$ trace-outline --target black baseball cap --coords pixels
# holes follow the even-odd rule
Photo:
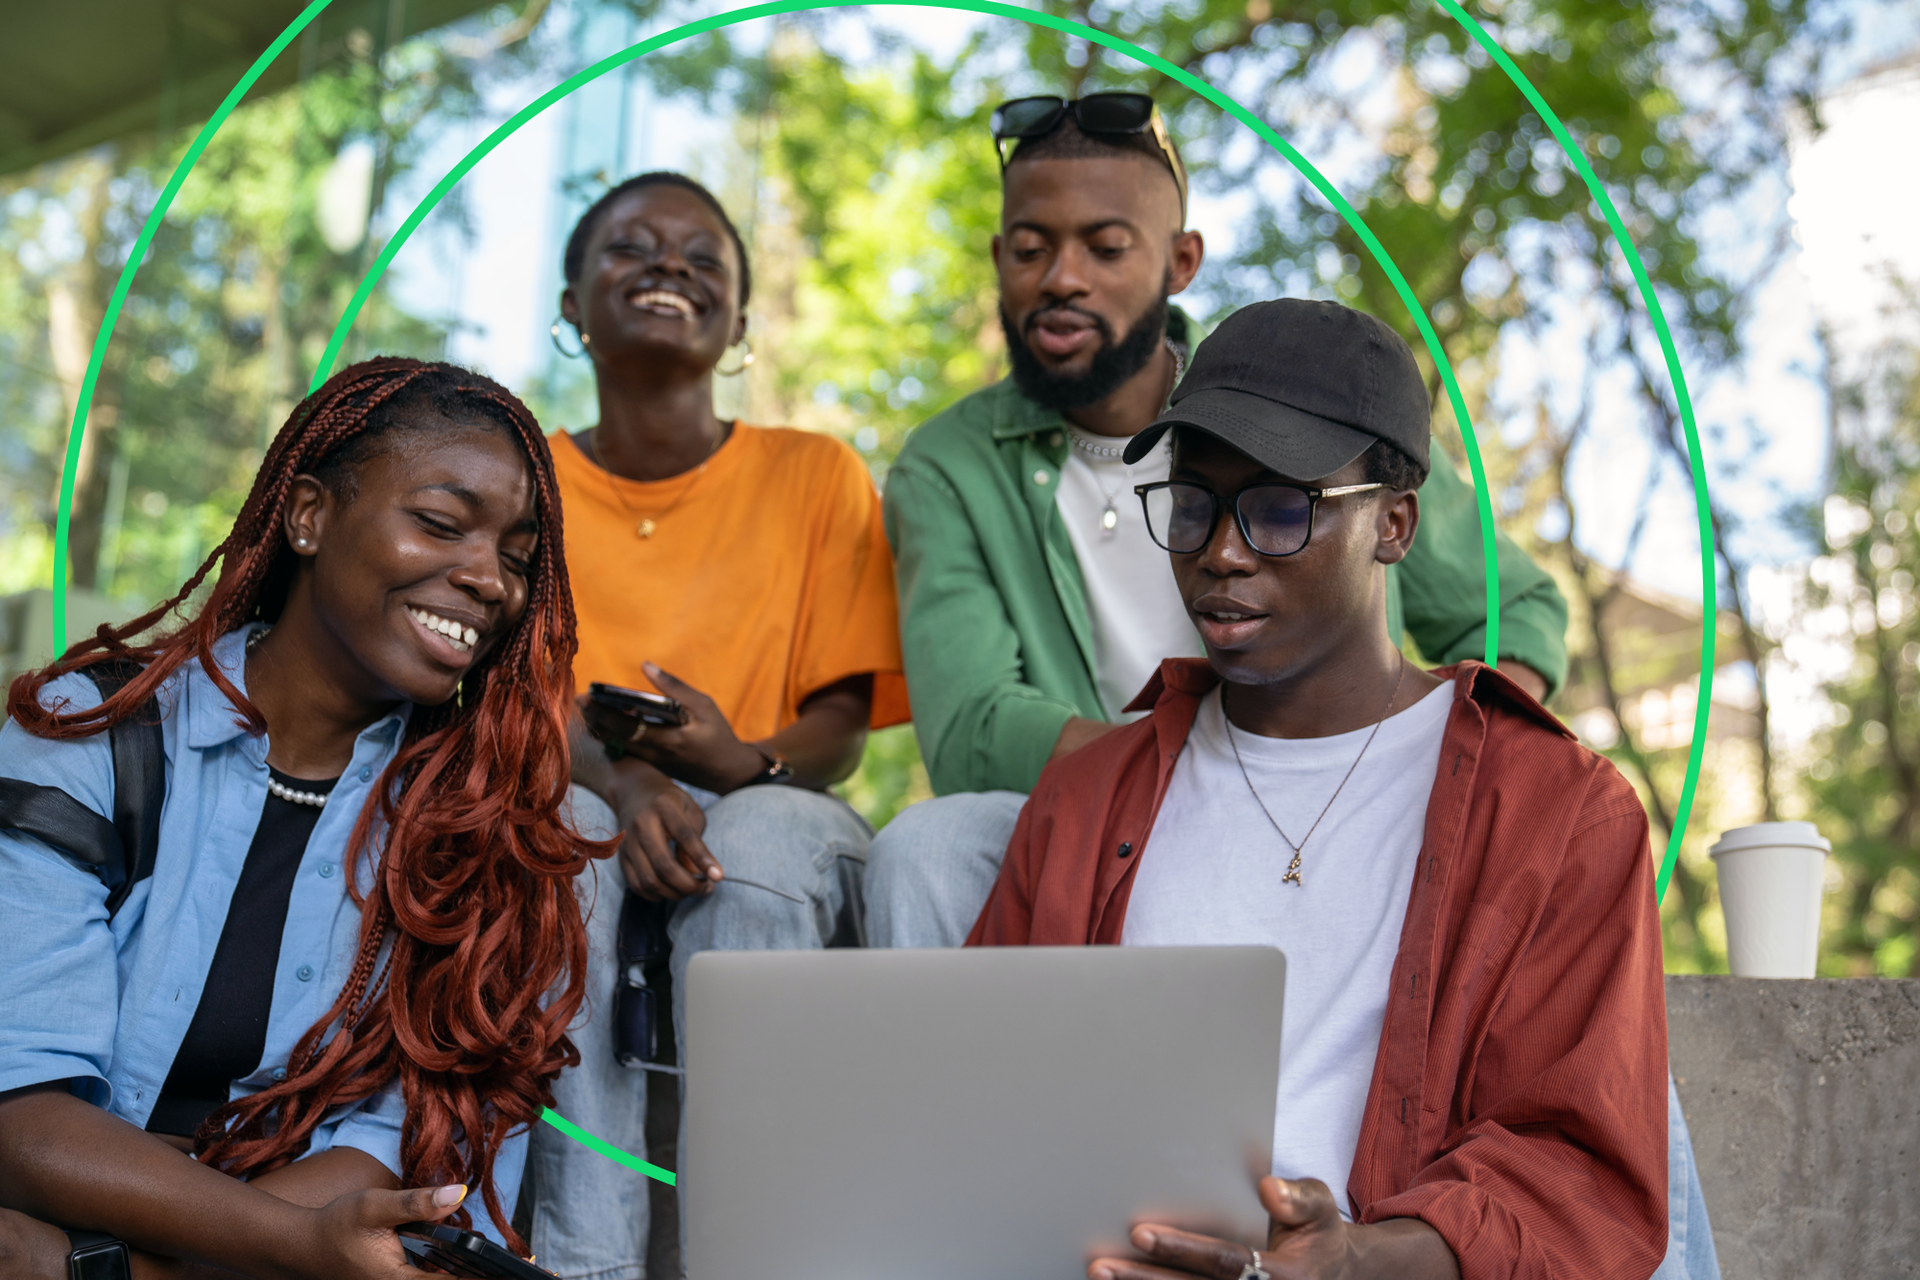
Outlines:
[[[1375,317],[1337,303],[1289,298],[1255,303],[1234,312],[1199,346],[1165,413],[1127,444],[1123,460],[1137,463],[1172,426],[1190,427],[1210,433],[1279,474],[1304,481],[1332,474],[1363,454],[1377,439],[1391,442],[1426,468],[1429,464],[1431,401],[1410,347],[1393,329]]]

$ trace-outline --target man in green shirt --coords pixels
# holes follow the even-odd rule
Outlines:
[[[1129,466],[1120,456],[1128,440],[1160,415],[1185,365],[1194,326],[1168,300],[1191,283],[1205,254],[1200,233],[1185,229],[1186,182],[1177,153],[1145,95],[1097,94],[1075,102],[1032,98],[1005,105],[994,117],[998,139],[1020,139],[1004,171],[1003,226],[993,248],[1013,376],[966,398],[917,429],[888,475],[884,498],[885,525],[896,556],[905,661],[917,737],[937,797],[901,812],[873,842],[866,877],[869,943],[878,946],[959,946],[991,888],[1021,804],[1045,764],[1113,728],[1161,658],[1203,653],[1165,560],[1150,540],[1133,486],[1167,478],[1164,448]],[[1484,561],[1474,493],[1447,465],[1438,465],[1420,494],[1421,529],[1411,553],[1388,573],[1389,626],[1437,663],[1485,654]],[[1565,676],[1565,603],[1548,575],[1505,537],[1500,537],[1500,668],[1544,700]]]

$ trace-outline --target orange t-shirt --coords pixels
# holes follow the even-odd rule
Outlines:
[[[761,740],[794,721],[805,697],[851,675],[875,675],[871,725],[876,728],[908,720],[898,625],[893,559],[882,527],[881,502],[865,466],[847,444],[820,433],[739,424],[703,467],[663,481],[639,482],[616,476],[590,461],[565,431],[550,437],[563,509],[567,561],[578,624],[575,686],[582,691],[593,681],[653,689],[641,666],[648,660],[711,697],[742,740]],[[643,519],[654,522],[651,538],[637,535]]]

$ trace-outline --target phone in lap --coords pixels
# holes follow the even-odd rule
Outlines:
[[[553,1274],[519,1257],[507,1249],[482,1236],[441,1223],[415,1222],[395,1228],[410,1259],[417,1266],[424,1260],[446,1274],[478,1280],[555,1280]]]
[[[587,707],[583,714],[590,732],[601,742],[617,748],[629,744],[644,726],[679,727],[687,722],[686,710],[675,700],[659,694],[595,681],[590,687]]]

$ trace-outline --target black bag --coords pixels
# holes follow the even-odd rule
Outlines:
[[[136,884],[153,873],[166,790],[166,767],[158,701],[150,696],[137,714],[108,731],[114,767],[114,812],[111,822],[60,788],[0,777],[0,827],[31,835],[67,853],[94,869],[108,889],[107,908],[111,920]],[[82,668],[106,699],[137,676],[142,668],[126,660]]]
[[[673,1035],[670,1017],[671,983],[668,965],[670,953],[667,925],[676,904],[648,902],[630,891],[623,893],[616,943],[618,970],[613,1005],[614,1056],[621,1065],[633,1069],[663,1070],[678,1074],[673,1062]]]

